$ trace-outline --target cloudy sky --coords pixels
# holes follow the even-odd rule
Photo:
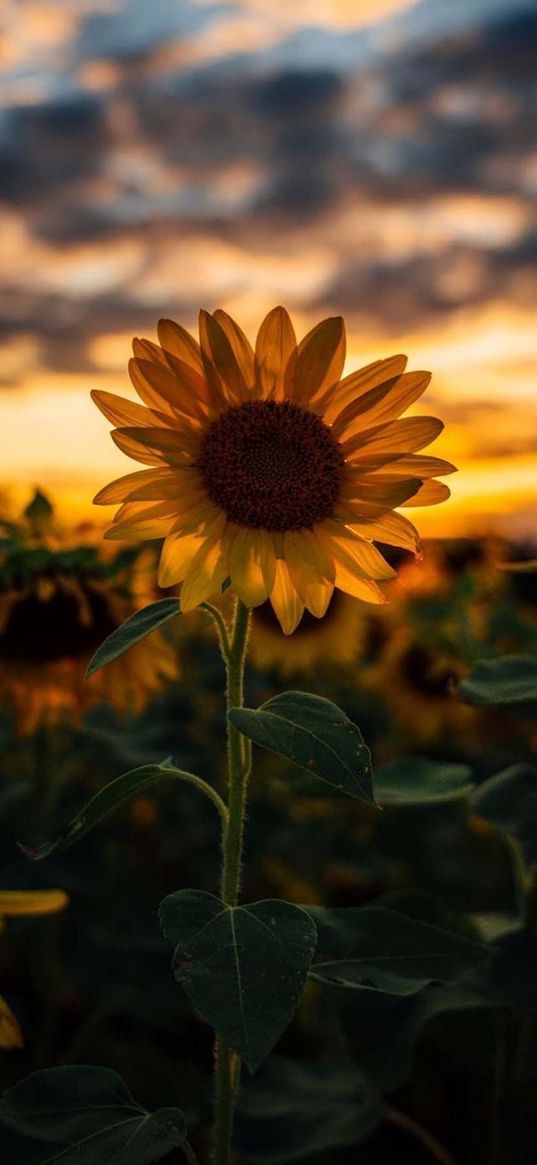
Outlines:
[[[0,20],[0,425],[6,437],[0,484],[22,499],[34,483],[46,486],[71,512],[86,512],[91,495],[107,479],[131,468],[109,439],[101,416],[88,399],[91,386],[127,391],[126,365],[133,333],[153,337],[158,316],[173,316],[194,328],[198,308],[224,306],[253,333],[266,309],[284,301],[302,331],[325,314],[345,314],[349,338],[348,369],[397,351],[408,351],[410,366],[434,370],[425,411],[439,411],[447,427],[434,450],[460,464],[450,505],[423,515],[426,531],[437,533],[496,527],[537,532],[535,341],[537,14],[530,0],[199,0],[4,0]]]

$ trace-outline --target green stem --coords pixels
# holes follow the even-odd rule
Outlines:
[[[223,835],[223,860],[221,890],[221,899],[230,907],[236,906],[239,896],[247,785],[250,771],[251,752],[240,732],[227,719],[228,789],[228,818]],[[215,1119],[213,1165],[229,1165],[231,1144],[234,1102],[240,1070],[240,1064],[236,1055],[224,1042],[217,1038],[215,1050]],[[234,622],[227,652],[223,651],[227,673],[226,705],[228,713],[232,708],[243,707],[244,668],[248,638],[250,611],[237,599]]]

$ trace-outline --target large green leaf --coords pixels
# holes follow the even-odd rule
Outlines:
[[[167,598],[158,600],[146,606],[132,615],[109,635],[103,642],[92,657],[86,671],[86,679],[119,656],[154,630],[180,613],[179,599],[174,598]]]
[[[474,794],[471,806],[478,815],[514,836],[521,844],[528,858],[533,859],[537,858],[537,768],[527,764],[516,764],[509,767],[483,783]]]
[[[117,1073],[106,1068],[78,1065],[36,1071],[8,1091],[0,1101],[0,1147],[3,1128],[16,1133],[31,1139],[31,1159],[39,1165],[101,1165],[105,1162],[115,1165],[147,1165],[163,1157],[173,1149],[185,1145],[186,1133],[184,1117],[178,1108],[166,1108],[150,1113],[134,1101],[125,1083]]]
[[[465,700],[477,706],[501,706],[532,715],[537,709],[537,658],[521,655],[507,655],[494,659],[478,660],[467,679],[460,682],[458,690]]]
[[[222,1037],[240,1056],[253,1072],[268,1054],[292,1017],[307,976],[316,943],[316,927],[308,913],[300,907],[281,901],[267,900],[231,909],[213,895],[198,890],[184,890],[168,896],[160,905],[160,919],[165,936],[176,944],[174,967],[176,978],[184,987],[195,1006]]]
[[[55,851],[67,848],[89,831],[123,802],[151,784],[166,778],[177,778],[197,784],[202,781],[192,774],[175,768],[168,760],[162,763],[141,766],[126,773],[105,785],[70,822],[64,834],[53,842],[47,842],[37,847],[20,847],[27,856],[34,860],[40,860]]]
[[[464,764],[436,761],[422,757],[404,757],[394,762],[383,766],[375,770],[375,794],[380,806],[417,805],[450,801],[468,796],[474,787],[470,767]]]
[[[285,1165],[315,1156],[328,1149],[358,1144],[373,1132],[384,1117],[384,1105],[372,1092],[356,1065],[341,1057],[310,1063],[273,1056],[254,1079],[247,1080],[240,1094],[235,1126],[235,1145],[247,1160],[265,1165]]]
[[[489,949],[454,932],[389,909],[378,907],[331,909],[307,907],[320,928],[316,958],[309,972],[314,979],[334,986],[372,991],[401,996],[414,994],[433,981],[448,983],[484,961]]]
[[[273,698],[257,709],[232,709],[229,714],[230,720],[241,732],[263,748],[284,756],[314,776],[353,797],[371,804],[375,804],[372,783],[371,756],[358,727],[352,723],[341,709],[327,699],[306,693],[290,691]]]

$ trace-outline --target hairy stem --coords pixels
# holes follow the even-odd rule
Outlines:
[[[241,733],[227,720],[228,790],[228,817],[223,834],[223,856],[221,896],[226,905],[233,907],[237,904],[240,886],[242,853],[247,785],[250,771],[251,751]],[[213,1165],[229,1165],[234,1102],[240,1067],[236,1054],[217,1037],[215,1051],[215,1119]],[[226,694],[227,710],[243,706],[244,667],[246,655],[250,613],[241,601],[237,600],[234,622],[225,659],[227,672],[227,685]]]

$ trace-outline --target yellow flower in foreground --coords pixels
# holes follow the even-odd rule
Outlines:
[[[181,607],[187,612],[218,593],[225,579],[249,608],[270,600],[285,634],[294,631],[306,607],[317,618],[324,614],[335,588],[374,604],[385,601],[377,582],[395,574],[373,544],[376,540],[419,552],[418,531],[395,508],[404,505],[429,505],[446,499],[450,491],[433,477],[453,472],[452,464],[416,453],[435,439],[444,426],[427,415],[398,419],[423,393],[431,379],[426,372],[405,373],[405,356],[379,360],[341,380],[345,354],[345,333],[342,318],[328,319],[315,326],[298,345],[288,313],[278,306],[262,322],[254,351],[241,329],[224,311],[200,312],[200,346],[178,323],[159,321],[159,344],[136,339],[129,373],[144,406],[98,390],[91,394],[101,410],[118,427],[111,433],[120,450],[149,467],[117,480],[98,492],[97,504],[122,503],[107,537],[121,539],[164,538],[158,581],[165,588],[181,583]]]
[[[68,895],[62,889],[48,889],[46,890],[0,890],[0,930],[4,929],[4,916],[19,916],[54,914],[64,909],[68,902]],[[0,1049],[14,1049],[23,1047],[23,1037],[18,1021],[4,998],[0,995]]]

